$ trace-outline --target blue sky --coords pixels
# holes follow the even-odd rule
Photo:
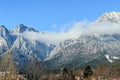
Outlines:
[[[16,25],[21,24],[21,23],[32,27],[41,31],[59,31],[60,27],[67,23],[81,21],[86,20],[91,21],[95,21],[99,16],[105,12],[118,11],[116,12],[120,11],[120,0],[0,0],[0,22],[1,26],[2,24],[6,26],[8,29],[12,29],[15,28]],[[54,26],[51,25],[59,26],[58,27],[54,29]]]

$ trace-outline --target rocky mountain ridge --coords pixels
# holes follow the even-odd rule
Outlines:
[[[45,43],[35,40],[33,41],[29,40],[22,35],[22,33],[26,32],[27,31],[31,32],[40,33],[40,31],[34,29],[26,26],[22,24],[21,24],[19,25],[15,28],[16,29],[10,31],[2,25],[1,27],[0,25],[0,52],[1,56],[0,54],[1,58],[3,54],[4,55],[8,50],[12,53],[11,54],[13,57],[16,63],[21,62],[19,63],[23,63],[32,59],[35,58],[40,61],[44,60],[50,53],[53,49],[55,46],[56,45],[49,44],[49,45]]]
[[[22,24],[20,24],[14,29],[9,31],[4,25],[0,26],[0,56],[4,55],[9,49],[10,51],[16,64],[21,63],[19,64],[25,63],[25,64],[29,61],[34,58],[40,61],[43,61],[46,66],[49,67],[67,66],[71,68],[76,66],[77,67],[78,67],[84,64],[91,63],[95,65],[98,62],[102,62],[104,61],[109,62],[113,62],[116,60],[120,59],[120,48],[119,50],[120,44],[120,34],[119,32],[109,33],[100,33],[84,34],[80,35],[77,39],[69,39],[59,43],[58,45],[50,44],[46,44],[46,43],[39,40],[30,40],[21,34],[27,31],[28,32],[32,32],[37,34],[42,33],[40,34],[44,34],[44,33],[34,29],[26,26]],[[106,13],[97,19],[97,21],[93,22],[94,24],[99,23],[99,24],[107,22],[119,25],[120,23],[120,13],[118,12],[109,12],[111,13]],[[29,35],[31,35],[30,33]]]

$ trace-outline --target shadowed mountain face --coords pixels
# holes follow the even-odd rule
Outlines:
[[[119,59],[120,59],[120,34],[119,32],[109,33],[100,33],[82,34],[76,39],[69,39],[59,43],[57,45],[45,43],[44,41],[40,41],[41,37],[38,38],[40,38],[39,41],[37,37],[37,39],[32,39],[26,38],[23,34],[23,33],[28,32],[32,32],[33,35],[33,33],[42,35],[46,33],[44,31],[44,33],[34,29],[26,26],[22,24],[20,24],[14,29],[10,31],[5,28],[6,27],[2,25],[0,28],[0,54],[1,56],[5,54],[8,50],[12,53],[11,54],[13,57],[16,64],[25,64],[32,59],[34,59],[34,58],[40,61],[43,61],[46,66],[49,67],[57,67],[66,66],[70,68],[84,66],[82,65],[89,64],[95,65],[97,64],[104,61],[112,63],[113,62]],[[100,24],[104,23],[104,25],[107,21],[107,23],[120,25],[120,13],[118,12],[109,12],[111,13],[106,13],[97,19],[98,20],[92,23],[95,24]],[[30,37],[31,33],[30,33],[26,35],[29,35]]]

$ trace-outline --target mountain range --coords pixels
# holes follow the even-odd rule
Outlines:
[[[117,60],[120,59],[120,35],[119,30],[117,30],[118,32],[115,31],[111,33],[112,32],[96,32],[87,34],[89,33],[80,34],[80,35],[78,38],[74,39],[68,39],[63,41],[58,44],[50,44],[43,42],[45,41],[39,41],[42,39],[30,39],[25,36],[24,37],[24,33],[29,32],[36,33],[34,34],[42,35],[46,34],[46,32],[42,32],[38,30],[36,30],[30,27],[20,24],[15,29],[11,30],[9,30],[3,25],[0,26],[0,56],[2,57],[7,51],[11,51],[10,52],[13,57],[15,64],[21,65],[23,64],[27,64],[27,62],[35,58],[36,59],[43,62],[47,67],[61,67],[66,66],[70,68],[76,67],[75,68],[82,66],[86,64],[90,64],[97,65],[97,64],[105,61],[106,62],[112,63]],[[109,13],[105,13],[96,20],[97,21],[92,22],[92,25],[101,24],[108,24],[108,23],[119,26],[120,28],[120,12],[107,12]],[[30,33],[27,35],[32,37]]]

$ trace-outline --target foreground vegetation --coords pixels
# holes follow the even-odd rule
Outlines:
[[[39,62],[36,60],[35,59],[30,61],[26,67],[21,71],[19,71],[19,69],[15,67],[12,56],[11,56],[9,52],[5,54],[2,58],[0,64],[1,62],[0,67],[0,80],[119,80],[120,76],[120,61],[116,61],[116,63],[115,63],[111,65],[110,65],[106,63],[102,63],[98,65],[98,66],[94,68],[88,65],[86,66],[82,69],[74,69],[68,70],[67,67],[65,67],[49,70],[49,71],[45,69],[45,67],[41,64],[43,63]]]

